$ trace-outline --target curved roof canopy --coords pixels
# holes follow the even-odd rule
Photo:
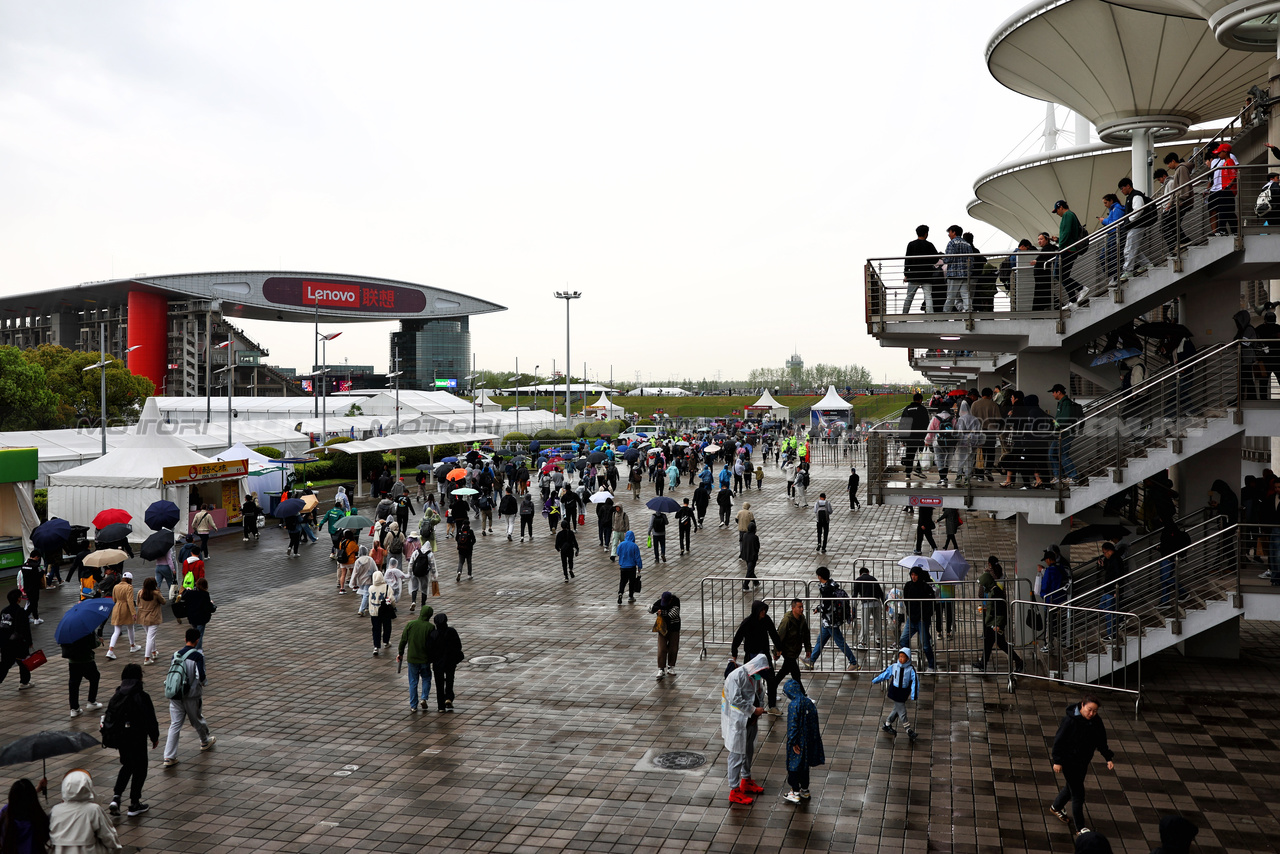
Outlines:
[[[1031,238],[1043,230],[1056,235],[1058,222],[1049,209],[1055,200],[1065,199],[1087,228],[1093,221],[1092,217],[1103,213],[1101,197],[1109,192],[1119,194],[1117,186],[1119,179],[1131,175],[1130,149],[1095,143],[1042,153],[1001,165],[980,176],[973,186],[977,200],[970,203],[968,210],[971,216],[995,226],[1016,239]],[[1192,134],[1193,139],[1156,145],[1158,164],[1168,151],[1177,151],[1186,158],[1198,139],[1210,139],[1217,131],[1207,130]]]
[[[1208,21],[1217,41],[1224,46],[1240,50],[1272,52],[1276,50],[1280,27],[1280,0],[1158,0],[1106,0],[1116,5],[1161,14],[1198,18]]]
[[[1236,115],[1243,106],[1243,94],[1252,84],[1265,81],[1270,56],[1227,49],[1218,43],[1204,20],[1142,11],[1098,0],[1038,0],[1009,18],[991,38],[986,53],[989,70],[1001,84],[1031,97],[1067,106],[1092,121],[1104,142],[1124,142],[1137,127],[1150,129],[1157,139],[1178,136],[1192,125]]]

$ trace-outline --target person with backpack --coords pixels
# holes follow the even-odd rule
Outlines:
[[[169,700],[170,722],[164,754],[163,766],[167,768],[179,764],[176,755],[183,724],[189,720],[200,738],[202,751],[213,749],[217,737],[212,735],[202,713],[203,690],[206,683],[205,659],[200,648],[202,637],[200,630],[192,627],[185,632],[185,646],[173,654],[165,683],[165,696]]]
[[[939,403],[934,415],[929,423],[923,444],[933,449],[938,473],[940,486],[947,488],[950,469],[957,443],[957,435],[955,429],[955,423],[950,400],[945,399]]]
[[[801,506],[802,500],[804,508],[810,506],[807,500],[807,489],[810,484],[810,464],[806,461],[802,461],[797,464],[795,484],[795,506]]]
[[[570,523],[571,527],[576,530],[578,522],[579,509],[581,505],[581,499],[568,482],[560,492],[560,501],[564,514],[564,520]]]
[[[842,627],[853,622],[854,617],[852,600],[848,593],[832,580],[829,568],[824,565],[815,569],[815,575],[819,583],[818,594],[822,600],[814,609],[814,613],[820,614],[820,627],[817,641],[804,662],[806,668],[812,670],[814,665],[828,639],[832,639],[838,649],[844,653],[848,665],[847,670],[852,672],[858,670],[858,661],[844,638]]]
[[[459,523],[456,536],[456,541],[458,553],[458,565],[456,581],[461,582],[462,572],[465,565],[468,578],[472,578],[472,561],[473,551],[476,539],[467,521],[463,520]]]
[[[521,542],[525,542],[525,534],[527,529],[529,541],[533,541],[534,533],[533,525],[535,513],[535,508],[532,496],[526,491],[522,496],[519,510],[520,516],[520,538]]]
[[[418,712],[420,699],[424,711],[430,697],[432,676],[429,643],[429,637],[434,628],[432,621],[433,608],[425,603],[424,595],[424,605],[417,618],[407,622],[402,632],[397,655],[397,664],[406,659],[409,667],[408,679],[409,683],[409,708],[411,712]],[[421,684],[421,696],[418,692]]]
[[[383,645],[389,646],[392,630],[392,623],[396,616],[395,606],[396,598],[382,571],[374,571],[368,591],[368,614],[370,619],[374,646],[373,655],[378,656]]]
[[[354,570],[354,564],[360,553],[360,547],[358,543],[358,531],[354,529],[345,529],[337,547],[337,593],[342,594],[346,593],[347,583]]]
[[[814,507],[817,529],[817,541],[816,550],[822,554],[826,554],[829,535],[832,506],[824,491],[815,503]]]
[[[18,665],[20,677],[19,691],[31,688],[31,673],[23,660],[29,654],[32,644],[30,621],[28,613],[20,603],[22,592],[15,588],[8,591],[8,606],[0,611],[0,683],[2,683],[14,665]]]
[[[690,499],[685,497],[681,506],[675,513],[677,523],[680,554],[691,553],[691,535],[696,519],[696,515],[690,504]]]
[[[1155,209],[1150,203],[1150,198],[1143,192],[1135,188],[1132,181],[1128,176],[1119,181],[1118,188],[1126,198],[1124,209],[1127,220],[1124,259],[1120,277],[1121,282],[1126,281],[1134,275],[1140,275],[1153,264],[1141,247],[1142,237],[1146,228],[1154,221]]]
[[[482,535],[485,536],[492,532],[494,502],[490,493],[486,491],[480,494],[477,498],[477,508],[479,512],[479,523]]]
[[[561,559],[564,579],[567,583],[574,575],[573,569],[574,557],[579,553],[580,549],[574,532],[571,528],[569,520],[565,519],[561,524],[561,529],[556,535],[554,546]]]
[[[439,613],[433,617],[435,628],[428,634],[427,651],[436,683],[438,711],[452,713],[454,698],[454,677],[457,665],[465,659],[459,633],[448,625],[447,614]]]
[[[151,698],[143,689],[143,672],[140,665],[132,663],[123,667],[121,684],[109,702],[101,726],[102,746],[118,750],[121,768],[115,784],[113,797],[108,808],[111,815],[119,815],[121,802],[126,786],[130,786],[130,799],[126,814],[132,817],[147,811],[150,807],[141,801],[142,789],[147,776],[147,741],[151,741],[151,748],[156,749],[159,744],[158,722]]]
[[[908,717],[906,705],[907,700],[918,700],[918,679],[916,671],[912,665],[910,646],[904,645],[899,651],[896,662],[888,666],[872,680],[872,684],[888,682],[887,697],[893,704],[893,710],[880,729],[887,733],[895,736],[897,732],[893,725],[895,721],[900,722],[905,729],[911,742],[915,741],[918,736]]]
[[[796,598],[792,600],[790,608],[777,625],[777,632],[780,643],[774,648],[774,660],[781,658],[783,662],[776,672],[778,681],[789,675],[797,685],[801,685],[800,692],[804,692],[798,663],[801,656],[805,656],[807,661],[812,655],[809,626],[804,611],[804,602],[800,599]]]
[[[657,512],[651,516],[648,531],[654,552],[654,562],[666,562],[666,533],[669,520],[665,513]]]
[[[518,503],[510,486],[507,486],[497,508],[499,521],[505,517],[506,523],[506,535],[509,542],[513,541],[513,536],[516,519],[519,515]]]

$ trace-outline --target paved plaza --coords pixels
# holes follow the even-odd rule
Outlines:
[[[726,649],[716,646],[700,661],[699,581],[705,576],[741,574],[736,533],[715,528],[713,503],[706,529],[694,535],[692,556],[679,557],[674,529],[669,536],[669,562],[655,567],[645,550],[644,592],[636,605],[615,605],[618,570],[596,543],[594,519],[588,519],[574,581],[565,584],[543,520],[532,544],[480,536],[473,580],[454,581],[455,550],[440,530],[442,595],[431,602],[459,631],[468,660],[457,671],[455,713],[411,713],[393,654],[373,658],[369,621],[356,616],[357,597],[336,595],[327,538],[286,560],[284,533],[272,527],[248,547],[237,536],[216,537],[207,572],[218,611],[205,636],[210,672],[204,707],[218,746],[202,754],[193,729],[184,730],[177,767],[163,770],[156,750],[144,794],[151,812],[118,821],[123,843],[145,851],[224,852],[779,852],[1071,852],[1070,831],[1045,811],[1059,784],[1049,765],[1050,740],[1072,694],[1027,680],[1010,696],[1002,678],[925,675],[915,720],[922,738],[914,745],[878,731],[887,703],[868,675],[805,675],[820,714],[828,764],[813,771],[813,799],[796,807],[779,798],[785,787],[785,716],[762,721],[754,774],[767,790],[752,806],[729,806],[719,708]],[[1144,712],[1104,698],[1103,712],[1117,757],[1115,774],[1096,761],[1088,781],[1091,827],[1109,836],[1116,851],[1146,852],[1156,845],[1158,817],[1177,809],[1200,826],[1199,852],[1254,852],[1280,849],[1280,663],[1274,654],[1280,631],[1246,624],[1243,658],[1229,663],[1190,662],[1169,655],[1146,662]],[[786,503],[781,476],[770,466],[762,490],[749,495],[762,540],[760,575],[808,579],[823,562],[844,578],[857,555],[899,557],[912,551],[914,518],[892,506],[848,512],[844,468],[816,468],[810,498],[825,488],[837,504],[827,556],[815,554],[813,515]],[[19,693],[15,671],[0,690],[0,735],[5,741],[43,728],[97,730],[97,715],[67,720],[66,667],[51,639],[57,615],[76,598],[70,585],[43,598],[46,623],[35,631],[50,663],[34,673],[35,690]],[[678,677],[657,681],[650,604],[666,589],[682,596],[684,629]],[[961,547],[977,562],[994,552],[1012,563],[1013,525],[973,512],[960,532]],[[70,767],[86,767],[105,803],[118,766],[113,752],[97,750],[49,761],[51,791]],[[708,761],[694,770],[661,771],[649,759],[667,751],[692,751]],[[111,663],[98,656],[106,702],[131,654]],[[181,628],[168,617],[159,634],[162,663],[181,643]],[[164,728],[163,665],[144,670]],[[648,513],[622,493],[641,542]],[[39,766],[16,766],[9,775],[39,776]],[[410,615],[401,607],[394,639]],[[135,560],[130,567],[141,579],[147,565]]]

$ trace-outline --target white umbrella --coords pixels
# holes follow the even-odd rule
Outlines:
[[[613,498],[612,494],[605,490],[601,490],[591,495],[590,500],[591,503],[600,504],[612,499]]]
[[[710,444],[704,447],[703,450],[706,453],[713,454],[720,451],[721,447],[718,445]]]
[[[944,570],[942,566],[933,557],[917,556],[909,556],[899,560],[898,565],[909,569],[917,567],[924,569],[928,572],[935,578],[940,577]]]
[[[936,575],[934,577],[936,581],[950,582],[963,580],[968,573],[971,567],[967,560],[959,550],[935,550],[931,558],[939,563],[943,570],[940,577]]]

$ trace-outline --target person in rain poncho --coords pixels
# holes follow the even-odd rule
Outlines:
[[[386,569],[384,571],[384,579],[387,585],[391,588],[393,598],[397,600],[401,598],[402,592],[402,583],[408,577],[400,568],[399,560],[389,556]]]
[[[122,850],[115,828],[101,805],[95,801],[92,779],[87,772],[77,769],[69,772],[62,781],[61,791],[63,802],[54,806],[49,814],[49,831],[52,850],[56,854],[88,854],[92,852]]]
[[[962,401],[954,426],[957,437],[955,452],[955,466],[957,473],[957,485],[968,485],[973,475],[977,449],[982,446],[985,439],[982,433],[982,422],[971,414],[968,401]]]
[[[789,698],[786,752],[789,792],[782,794],[785,800],[797,804],[810,797],[809,786],[809,769],[826,763],[819,727],[816,705],[805,694],[799,682],[794,679],[788,679],[783,687],[784,694]]]
[[[722,695],[721,723],[724,742],[729,753],[727,775],[730,786],[729,801],[735,804],[751,804],[755,795],[765,791],[751,778],[751,765],[758,728],[758,719],[764,711],[765,687],[764,674],[769,668],[768,658],[763,654],[758,654],[741,667],[734,668],[725,679]]]
[[[674,490],[678,487],[680,478],[680,470],[674,458],[666,471],[668,479],[669,488]]]
[[[345,486],[338,486],[335,498],[335,502],[340,505],[345,514],[349,514],[351,510],[350,498],[346,492]]]
[[[359,546],[359,555],[354,564],[350,583],[352,588],[362,596],[358,610],[357,616],[363,616],[367,613],[368,605],[368,590],[377,567],[366,546]]]

